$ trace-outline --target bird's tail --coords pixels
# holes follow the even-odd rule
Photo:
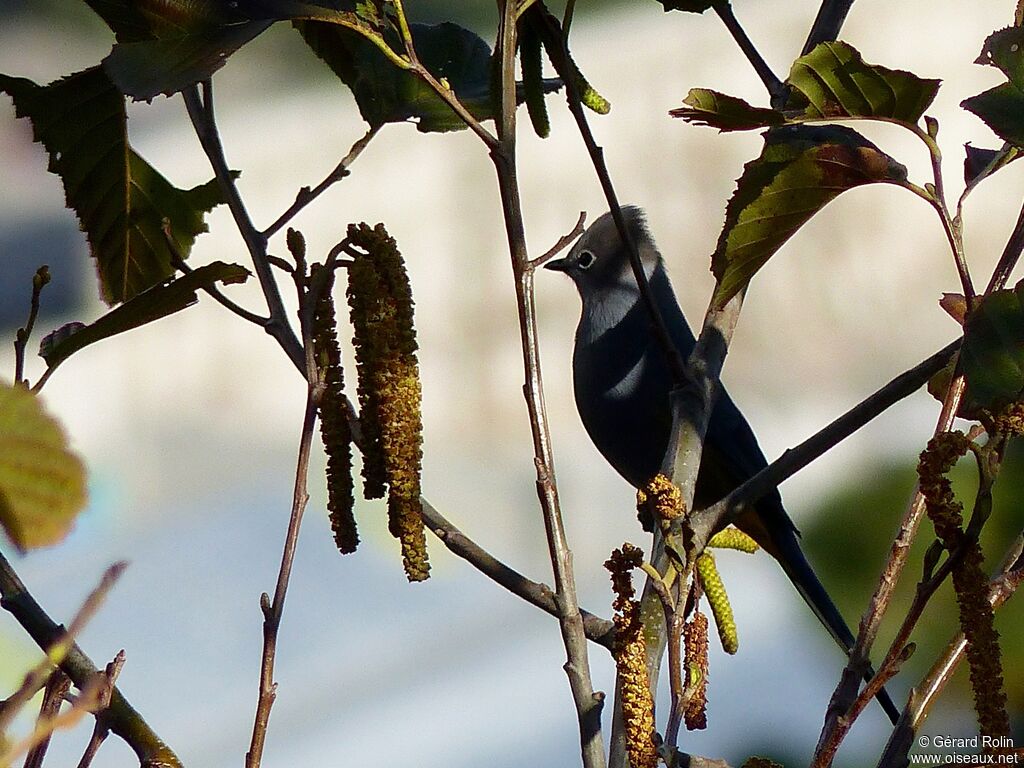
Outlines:
[[[791,529],[771,536],[772,548],[766,548],[778,561],[793,584],[822,624],[848,656],[855,642],[854,636],[834,603],[807,560],[799,543],[796,531]],[[886,690],[882,688],[875,697],[894,725],[900,717],[900,713]],[[865,675],[865,680],[869,680],[876,674],[870,666]]]

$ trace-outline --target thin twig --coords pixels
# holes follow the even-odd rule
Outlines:
[[[892,733],[879,759],[878,768],[892,768],[906,764],[906,756],[912,744],[913,737],[920,729],[939,695],[945,688],[965,655],[967,644],[966,639],[962,632],[955,635],[922,681],[912,689],[898,728]],[[1021,553],[1024,548],[1024,536],[1019,536],[989,586],[988,600],[994,611],[1014,594],[1024,580],[1024,563],[1021,559]]]
[[[109,729],[105,721],[100,715],[102,711],[109,707],[116,681],[125,662],[125,653],[123,649],[106,666],[104,672],[105,682],[97,712],[97,716],[92,735],[78,764],[77,768],[89,768],[95,756],[109,734]]]
[[[785,85],[773,72],[739,23],[734,14],[729,0],[721,0],[714,3],[713,7],[740,49],[746,57],[767,90],[773,104],[781,97],[785,90]]]
[[[573,229],[567,234],[563,236],[547,251],[542,255],[536,258],[529,260],[529,269],[535,269],[541,267],[559,253],[570,245],[583,233],[586,216],[586,212],[581,212],[577,222]]]
[[[314,188],[303,187],[299,190],[293,203],[279,218],[262,232],[263,237],[268,240],[290,222],[298,213],[315,200],[324,192],[334,184],[349,175],[349,168],[376,135],[379,130],[380,126],[372,126],[364,135],[353,144],[349,151],[332,171],[318,184]]]
[[[498,120],[498,142],[491,152],[497,175],[514,276],[525,377],[524,393],[529,413],[535,458],[537,488],[554,576],[556,601],[561,632],[567,658],[565,668],[577,713],[583,765],[589,768],[604,768],[605,760],[601,729],[602,697],[594,693],[589,667],[587,641],[577,597],[570,552],[560,511],[551,440],[544,402],[533,284],[533,269],[527,252],[516,166],[516,94],[515,71],[516,37],[516,6],[514,0],[503,0],[497,55],[501,70],[500,113]]]
[[[890,549],[889,555],[867,609],[861,620],[855,644],[830,702],[812,765],[817,768],[830,765],[841,739],[835,740],[835,731],[848,732],[854,720],[846,717],[849,705],[855,700],[862,671],[865,667],[882,619],[891,601],[893,593],[907,559],[910,548],[924,513],[924,498],[918,487],[908,507]],[[937,435],[948,431],[952,426],[965,388],[963,376],[957,376],[950,383],[936,427],[933,434]]]
[[[785,451],[781,456],[712,506],[694,512],[690,518],[695,547],[701,547],[714,531],[723,527],[745,508],[754,504],[766,494],[902,399],[917,391],[953,358],[960,346],[958,339],[895,378],[819,431],[796,446]]]
[[[493,581],[515,595],[557,618],[559,609],[552,591],[547,585],[533,581],[498,560],[470,539],[425,499],[421,497],[423,519],[427,526],[450,551],[463,559]],[[614,623],[581,609],[584,630],[588,639],[611,651],[614,638]]]
[[[266,327],[268,319],[247,310],[236,303],[221,292],[212,281],[211,282],[200,286],[206,293],[232,313],[251,323],[261,327]],[[190,274],[194,271],[186,262],[172,235],[170,220],[164,219],[162,230],[166,244],[171,254],[172,265],[184,274]]]
[[[950,248],[968,307],[973,307],[976,296],[966,259],[962,234],[962,222],[959,216],[953,217],[950,213],[946,200],[942,168],[942,155],[936,139],[938,131],[938,123],[934,118],[924,117],[927,128],[926,143],[928,147],[933,174],[933,186],[931,198],[932,205],[938,214]]]
[[[597,144],[582,105],[574,68],[569,57],[567,42],[557,19],[542,5],[538,4],[529,11],[536,16],[537,28],[554,44],[545,46],[554,67],[564,83],[568,107],[575,121],[597,176],[621,241],[627,249],[631,266],[643,300],[653,324],[653,331],[666,358],[675,383],[680,384],[686,381],[686,366],[672,339],[652,292],[635,243],[625,223],[620,204],[604,158],[603,148]]]
[[[52,737],[53,730],[50,726],[56,719],[66,696],[72,684],[71,680],[58,668],[53,670],[46,685],[35,728],[38,735],[34,743],[28,751],[24,763],[24,768],[41,768]]]
[[[266,332],[275,338],[286,354],[300,372],[305,369],[304,354],[299,340],[292,329],[270,264],[267,258],[267,240],[254,226],[241,198],[227,163],[214,117],[211,81],[204,81],[202,100],[196,86],[185,89],[182,93],[191,122],[203,148],[212,166],[220,187],[226,198],[230,210],[252,260],[256,274],[268,305],[269,315],[263,326]]]
[[[17,330],[14,343],[15,355],[15,371],[14,382],[27,386],[28,382],[24,378],[25,353],[27,344],[32,332],[40,307],[40,297],[43,287],[50,282],[49,268],[46,264],[38,268],[32,279],[32,289],[29,315],[25,326]]]
[[[307,481],[311,448],[316,419],[323,388],[314,360],[310,317],[312,309],[319,297],[319,292],[310,289],[304,295],[304,301],[301,307],[303,342],[307,395],[303,422],[299,445],[291,511],[273,601],[266,592],[261,597],[261,608],[264,616],[263,639],[258,700],[250,746],[245,759],[245,768],[260,768],[271,709],[275,700],[277,686],[273,679],[278,635],[303,515],[308,501]]]
[[[4,732],[16,714],[52,676],[54,665],[60,665],[73,646],[75,638],[93,617],[112,587],[120,577],[127,565],[125,561],[119,561],[106,570],[99,584],[88,596],[66,630],[62,630],[61,635],[45,648],[46,657],[29,672],[20,686],[0,707],[0,733]],[[0,583],[0,605],[8,609],[6,603],[9,593],[12,600],[16,596],[19,582],[12,581],[8,583]],[[0,573],[0,576],[8,576],[8,573]]]

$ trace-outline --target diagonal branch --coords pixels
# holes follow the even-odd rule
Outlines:
[[[252,260],[255,271],[268,305],[269,315],[263,326],[266,332],[275,338],[294,365],[302,372],[306,367],[302,347],[289,322],[277,283],[267,256],[267,238],[255,228],[241,198],[226,160],[214,117],[211,81],[204,81],[202,100],[196,85],[182,91],[188,113],[198,138],[212,166],[221,189],[224,193],[230,210]]]
[[[125,740],[139,758],[141,768],[180,768],[181,762],[169,747],[155,734],[142,717],[115,687],[111,694],[109,707],[98,715],[110,730]],[[50,618],[29,592],[8,561],[0,553],[0,606],[12,614],[41,649],[48,650],[67,636],[65,630]],[[98,673],[98,669],[77,645],[72,642],[59,666],[80,690],[88,686]]]
[[[852,7],[853,0],[823,0],[802,51],[800,55],[805,55],[820,43],[837,40],[847,15]]]

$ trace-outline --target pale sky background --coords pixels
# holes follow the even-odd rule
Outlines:
[[[57,620],[67,620],[110,562],[125,557],[132,564],[81,641],[97,663],[127,649],[121,689],[188,766],[238,766],[247,747],[255,701],[261,637],[258,594],[273,589],[288,512],[305,388],[271,339],[204,298],[189,311],[76,355],[46,385],[43,397],[90,468],[92,502],[63,546],[13,561],[35,595]],[[317,452],[308,510],[282,627],[266,765],[384,766],[407,760],[423,766],[563,766],[577,763],[578,746],[557,624],[496,587],[431,539],[432,580],[408,587],[378,502],[357,509],[363,546],[342,559],[330,539]],[[315,258],[340,239],[349,221],[385,222],[406,257],[416,299],[425,412],[425,496],[493,554],[538,580],[551,581],[535,491],[511,278],[492,164],[471,133],[423,135],[401,124],[384,128],[346,178],[296,220]],[[936,305],[941,293],[959,288],[936,216],[919,198],[883,186],[846,193],[801,231],[752,284],[724,379],[772,458],[953,338],[956,328]],[[574,57],[614,107],[609,117],[591,117],[622,201],[644,205],[690,320],[700,319],[713,284],[707,266],[735,180],[762,143],[756,133],[723,135],[667,117],[691,87],[707,86],[763,104],[760,84],[714,15],[664,14],[654,1],[578,19],[573,29]],[[684,749],[735,761],[769,744],[807,758],[843,659],[768,557],[720,557],[741,632],[741,651],[733,659],[713,649],[708,731],[683,736]],[[240,189],[259,227],[290,205],[298,186],[317,183],[365,129],[345,88],[319,77],[273,63],[289,33],[276,29],[237,54],[215,79],[219,121],[231,168],[241,169]],[[972,65],[986,35],[1012,21],[1014,3],[858,0],[843,35],[870,61],[945,80],[930,113],[939,119],[951,203],[962,187],[962,145],[998,146],[989,129],[957,104],[1002,79],[995,69]],[[563,505],[584,606],[608,616],[611,597],[602,562],[624,540],[646,545],[632,511],[632,493],[591,447],[572,405],[569,357],[579,304],[569,281],[544,272],[537,281],[545,377]],[[41,151],[4,96],[0,102],[0,248],[61,246],[24,265],[29,276],[40,258],[54,264],[81,305],[65,317],[47,317],[41,330],[102,312],[84,244]],[[549,97],[553,138],[535,139],[523,112],[520,170],[530,248],[541,254],[587,210],[591,220],[605,210],[599,186],[560,96]],[[821,491],[878,455],[916,455],[932,430],[939,405],[919,393],[781,488],[796,524],[813,516]],[[25,17],[0,29],[0,71],[45,82],[95,63],[108,51],[109,39],[77,40],[74,28]],[[131,140],[139,152],[181,188],[211,176],[179,98],[131,106]],[[1020,206],[1023,169],[1015,164],[975,192],[967,208],[966,238],[976,282],[985,282]],[[735,11],[777,73],[785,77],[818,4],[736,1]],[[191,262],[247,260],[225,207],[195,244]],[[889,126],[864,128],[870,137],[907,165],[918,184],[931,180],[926,152],[913,138]],[[1,673],[8,689],[35,657],[17,625],[0,620]],[[853,762],[875,760],[856,747],[877,742],[883,716],[873,706],[849,740]],[[51,765],[77,760],[88,730],[55,740]],[[591,650],[596,687],[611,692],[614,668],[602,649]],[[113,737],[94,765],[129,766],[134,756]],[[972,733],[970,712],[930,723],[929,733]],[[259,312],[263,310],[254,279],[231,294]],[[779,697],[804,703],[779,720]],[[0,370],[10,377],[14,355],[3,345]]]

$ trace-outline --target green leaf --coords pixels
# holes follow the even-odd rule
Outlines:
[[[88,326],[77,323],[64,326],[43,338],[40,345],[40,353],[50,369],[54,369],[70,356],[84,347],[112,336],[126,332],[185,309],[197,301],[196,291],[213,287],[217,281],[226,284],[245,282],[250,273],[244,267],[219,261],[198,268],[179,278],[151,288],[104,315]]]
[[[682,118],[690,123],[718,128],[722,132],[754,129],[781,125],[785,120],[784,115],[776,110],[753,107],[744,100],[704,88],[695,88],[690,90],[683,103],[688,106],[671,110],[669,114],[674,117]]]
[[[747,164],[727,207],[725,224],[712,259],[712,270],[718,281],[714,302],[720,307],[745,286],[751,278],[784,243],[818,211],[843,191],[872,182],[900,183],[906,180],[906,169],[852,129],[839,126],[783,126],[765,132],[765,144],[760,157]]]
[[[106,72],[122,93],[135,99],[148,101],[160,94],[169,96],[210,77],[225,64],[230,55],[268,28],[272,22],[248,22],[242,24],[170,38],[117,44],[103,62]]]
[[[248,2],[244,5],[248,13],[241,11],[242,3],[216,0],[84,0],[114,32],[117,43],[103,62],[109,76],[125,95],[148,100],[161,93],[170,95],[209,77],[223,66],[229,56],[273,24],[258,12],[254,16]]]
[[[173,275],[172,255],[163,236],[163,219],[168,219],[179,253],[186,258],[197,235],[207,230],[203,214],[224,200],[214,180],[186,191],[176,188],[129,147],[124,99],[100,67],[95,67],[42,87],[28,80],[0,75],[0,89],[13,96],[17,116],[31,119],[35,139],[44,145],[50,157],[49,170],[61,176],[68,206],[76,212],[95,259],[103,299],[111,305],[122,302]]]
[[[971,411],[982,409],[993,411],[1019,399],[1024,388],[1024,280],[1011,289],[996,291],[980,298],[974,310],[967,317],[960,359],[967,386],[964,398],[964,409]]]
[[[413,73],[399,68],[382,53],[379,47],[360,33],[338,25],[320,22],[300,21],[294,23],[308,45],[352,91],[363,119],[373,127],[394,122],[415,121],[420,132],[437,132],[463,129],[467,126],[432,89]],[[476,34],[454,24],[445,22],[437,25],[411,24],[414,44],[421,63],[439,80],[446,81],[460,101],[479,120],[491,119],[495,112],[490,96],[491,74],[491,54],[489,46]],[[550,91],[558,88],[558,81],[544,80],[545,90]]]
[[[1021,151],[1009,144],[998,150],[974,147],[968,142],[965,146],[964,175],[965,184],[969,187],[973,186],[1003,167],[1021,156]]]
[[[178,37],[219,27],[244,23],[253,17],[240,11],[240,3],[220,0],[85,0],[86,4],[111,28],[118,43],[125,43]]]
[[[1018,147],[1024,147],[1024,91],[1008,82],[962,101],[960,105],[980,118],[1002,139]]]
[[[940,80],[919,78],[912,73],[865,63],[860,54],[851,46],[842,42],[822,42],[811,51],[794,62],[787,82],[794,90],[787,108],[800,109],[803,117],[820,118],[865,117],[885,118],[912,124],[917,123],[936,95]]]
[[[37,396],[22,387],[0,382],[0,525],[20,551],[56,544],[66,536],[87,499],[85,471],[81,461],[68,448],[66,438],[60,424],[46,413]]]
[[[1022,48],[1024,44],[1024,28],[1018,27],[1008,27],[992,33],[985,41],[980,54],[974,63],[995,67],[1001,70],[1007,77],[1010,82],[1019,89],[1024,87],[1024,52]]]
[[[1007,77],[1008,81],[962,102],[960,106],[979,117],[1002,139],[1018,147],[1024,147],[1024,52],[1020,49],[1024,42],[1024,28],[1010,27],[995,32],[986,39],[980,55],[975,63],[999,68]]]

